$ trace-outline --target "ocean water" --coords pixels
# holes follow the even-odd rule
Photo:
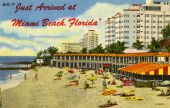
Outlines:
[[[18,57],[14,56],[0,56],[0,67],[18,67],[23,65],[21,64],[14,64],[10,65],[5,63],[23,62],[30,62],[34,60],[36,58],[32,56],[27,57],[29,56],[24,57],[26,56],[16,56]],[[5,83],[12,80],[17,80],[23,78],[24,78],[24,74],[28,72],[27,71],[15,70],[0,70],[0,84]],[[10,77],[8,76],[12,75],[12,79],[10,79]]]

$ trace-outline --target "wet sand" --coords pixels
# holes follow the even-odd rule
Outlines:
[[[2,95],[3,99],[3,108],[96,108],[100,105],[106,103],[107,100],[111,98],[112,101],[115,101],[119,104],[110,108],[168,108],[169,106],[170,99],[166,99],[169,97],[159,97],[156,95],[160,93],[160,91],[152,91],[151,88],[141,88],[129,87],[117,88],[113,85],[109,85],[108,88],[112,88],[116,90],[120,93],[126,90],[134,90],[136,97],[141,97],[145,99],[142,101],[128,101],[123,98],[125,97],[115,96],[105,96],[101,95],[102,87],[102,80],[101,76],[96,76],[98,77],[96,81],[95,80],[94,88],[88,89],[85,92],[83,88],[84,82],[89,76],[90,76],[93,71],[87,71],[87,74],[80,74],[77,72],[75,73],[79,76],[80,75],[79,84],[80,85],[74,86],[66,87],[67,84],[69,84],[69,80],[67,79],[70,74],[65,69],[63,76],[61,80],[53,80],[57,77],[55,75],[60,69],[55,68],[43,67],[38,69],[38,75],[39,79],[37,82],[34,78],[35,75],[35,71],[33,69],[28,75],[28,79],[16,87],[3,91]],[[121,84],[121,82],[116,80],[117,84]],[[109,77],[111,78],[106,81],[111,80],[112,82],[112,76]],[[87,82],[91,84],[90,80]],[[160,89],[164,89],[166,88],[162,88]]]

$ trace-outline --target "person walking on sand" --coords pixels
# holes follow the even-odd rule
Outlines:
[[[84,90],[86,91],[87,88],[89,88],[89,85],[86,80],[84,83]]]
[[[38,81],[38,72],[36,72],[35,76],[35,80]]]
[[[24,75],[24,78],[26,81],[27,77],[26,72]]]
[[[12,74],[9,75],[10,79],[12,79]]]
[[[102,83],[103,87],[103,91],[105,91],[106,88],[107,90],[107,83],[105,77]]]
[[[2,92],[0,87],[0,107],[2,107]]]

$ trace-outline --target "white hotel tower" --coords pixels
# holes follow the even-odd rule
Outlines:
[[[124,41],[126,46],[131,48],[133,43],[137,40],[141,41],[146,46],[149,44],[152,38],[159,39],[163,38],[162,37],[161,30],[169,23],[170,25],[170,1],[168,2],[155,2],[152,0],[146,0],[146,4],[132,4],[130,8],[128,9],[123,9],[123,11],[118,13],[115,15],[109,18],[105,21],[105,42],[106,46],[110,45],[112,43],[119,41]]]

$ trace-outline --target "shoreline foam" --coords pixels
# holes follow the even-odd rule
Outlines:
[[[19,70],[19,72],[14,74],[12,74],[12,79],[8,79],[8,80],[1,81],[0,86],[2,91],[15,87],[22,83],[23,80],[24,82],[24,74],[26,74],[30,72],[28,71]]]

